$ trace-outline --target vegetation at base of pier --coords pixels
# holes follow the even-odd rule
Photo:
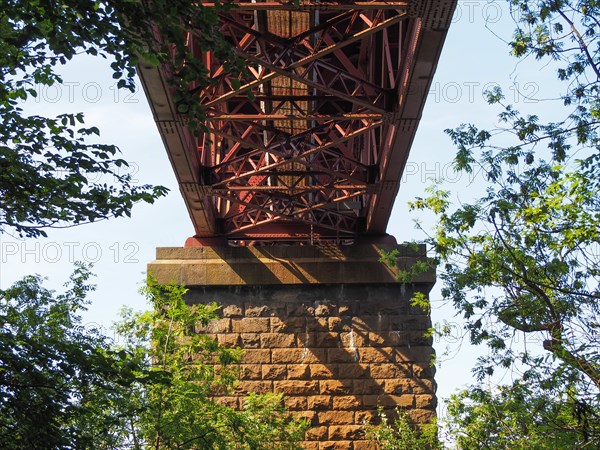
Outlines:
[[[460,172],[484,174],[487,185],[481,198],[453,205],[450,192],[440,183],[429,189],[427,196],[411,202],[412,210],[433,212],[438,223],[426,241],[434,251],[444,299],[450,301],[464,320],[465,331],[472,344],[487,346],[487,355],[479,358],[473,373],[482,384],[500,371],[510,371],[511,384],[485,389],[475,385],[451,397],[446,427],[458,448],[550,448],[554,449],[597,448],[600,444],[600,195],[600,28],[600,3],[590,0],[559,0],[543,1],[513,0],[509,2],[516,28],[508,46],[515,57],[536,59],[548,63],[544,70],[554,70],[565,86],[553,115],[563,111],[563,118],[544,121],[543,102],[538,114],[523,114],[505,100],[500,88],[487,93],[490,106],[499,110],[497,129],[488,130],[469,123],[446,131],[457,149],[454,168]]]
[[[300,448],[297,442],[303,438],[306,425],[303,421],[295,421],[284,411],[280,395],[250,395],[244,399],[244,409],[239,411],[211,400],[211,392],[233,390],[236,379],[235,365],[241,357],[240,349],[224,348],[208,336],[195,331],[216,317],[216,304],[187,306],[183,299],[185,289],[176,285],[160,286],[150,280],[144,291],[154,308],[149,312],[136,314],[126,309],[122,320],[116,326],[116,340],[111,340],[98,329],[83,324],[80,315],[85,308],[87,295],[94,287],[89,284],[90,272],[86,267],[78,266],[67,284],[65,292],[58,294],[43,287],[43,280],[38,276],[29,276],[0,292],[0,401],[0,446],[4,449],[149,449],[292,450]]]
[[[396,409],[393,414],[394,418],[393,420],[388,417],[382,408],[378,409],[378,418],[379,422],[377,425],[367,424],[366,429],[366,437],[370,440],[378,445],[379,450],[402,450],[406,449],[417,450],[443,450],[443,445],[438,437],[438,428],[436,419],[432,423],[419,424],[415,424],[406,412],[400,409]]]

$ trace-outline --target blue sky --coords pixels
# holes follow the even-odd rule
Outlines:
[[[172,192],[154,205],[139,205],[131,218],[117,219],[75,228],[51,231],[48,239],[20,240],[13,236],[0,235],[0,287],[5,288],[26,274],[37,273],[47,277],[49,286],[59,289],[71,272],[74,261],[93,262],[98,290],[90,296],[91,302],[85,321],[109,327],[124,304],[140,310],[145,307],[144,299],[136,292],[143,280],[147,262],[154,260],[155,247],[182,246],[193,230],[143,92],[117,91],[107,62],[100,59],[80,58],[63,68],[64,86],[39,90],[37,99],[27,106],[33,111],[49,114],[84,111],[87,123],[100,127],[102,142],[115,143],[122,149],[124,158],[131,163],[129,170],[138,182],[165,185]],[[510,38],[512,24],[505,1],[464,1],[459,3],[431,89],[388,229],[400,242],[423,238],[422,232],[415,230],[413,220],[418,217],[408,212],[407,202],[424,191],[433,179],[445,178],[455,199],[465,201],[477,194],[483,185],[481,177],[457,176],[452,170],[451,162],[455,152],[443,130],[469,121],[484,127],[494,127],[497,111],[486,104],[483,95],[484,89],[499,85],[504,89],[508,100],[520,109],[535,111],[539,99],[557,96],[553,71],[532,61],[519,63],[509,55],[509,48],[499,37]],[[435,343],[439,355],[449,345],[454,356],[443,362],[436,375],[439,397],[444,398],[468,382],[476,351],[449,339]],[[461,328],[451,308],[442,304],[440,291],[437,285],[431,295],[434,307],[432,317],[434,322],[455,321],[457,333]],[[432,217],[422,216],[424,228],[433,226]]]

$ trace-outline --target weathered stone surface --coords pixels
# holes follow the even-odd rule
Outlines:
[[[340,424],[353,424],[354,417],[354,413],[350,411],[323,411],[317,413],[318,420],[319,424],[323,425]]]
[[[261,369],[261,365],[257,364],[241,364],[239,373],[240,379],[245,380],[255,380],[262,379]]]
[[[429,363],[432,355],[431,340],[423,336],[432,321],[424,312],[410,306],[409,300],[416,291],[428,293],[433,279],[431,274],[409,286],[403,286],[394,280],[387,269],[382,267],[374,253],[361,253],[356,247],[323,249],[289,247],[283,248],[159,249],[159,262],[151,264],[151,270],[158,266],[161,277],[173,276],[190,284],[187,299],[190,303],[205,303],[217,300],[222,306],[220,319],[197,329],[216,339],[223,346],[244,348],[244,356],[239,368],[240,380],[234,392],[214,392],[217,401],[242,409],[246,392],[283,392],[285,408],[298,417],[306,417],[312,426],[303,445],[305,450],[377,450],[373,443],[364,440],[364,423],[378,421],[376,408],[381,407],[391,413],[397,406],[404,409],[417,421],[432,420],[436,407],[434,371]],[[416,255],[406,254],[404,264]]]
[[[314,381],[284,380],[286,381],[275,381],[274,386],[275,392],[281,392],[287,395],[313,395],[318,393],[319,389],[318,382]]]
[[[353,450],[353,443],[350,441],[328,441],[324,442],[319,442],[319,450]]]
[[[307,432],[305,438],[305,439],[313,441],[321,441],[326,439],[328,434],[328,427],[326,426],[317,426],[319,427],[314,427]]]
[[[301,396],[285,396],[284,401],[285,407],[289,410],[296,411],[300,410],[303,411],[308,408],[307,397]]]
[[[250,349],[245,351],[243,359],[243,363],[254,364],[262,364],[271,362],[271,350],[267,349]]]
[[[378,447],[376,443],[371,441],[362,440],[358,440],[353,442],[353,450],[378,450]]]
[[[265,333],[269,331],[269,318],[243,318],[241,319],[234,319],[232,324],[233,328],[233,332],[242,333]],[[223,319],[226,320],[232,320],[230,319]]]
[[[262,378],[266,380],[276,380],[285,379],[287,375],[287,365],[270,364],[272,365],[262,365]]]
[[[288,379],[306,379],[310,377],[310,366],[307,364],[287,364],[287,375]]]
[[[332,403],[332,397],[327,395],[319,395],[315,396],[308,397],[308,407],[312,410],[330,410]]]
[[[262,348],[291,348],[295,347],[296,337],[294,334],[284,333],[263,333],[260,340]]]
[[[361,437],[364,437],[363,431],[363,427],[360,425],[344,425],[340,426],[329,426],[329,440],[355,440]]]
[[[336,372],[337,366],[331,366],[320,364],[310,364],[310,377],[313,379],[330,379],[336,377]]]
[[[354,410],[361,406],[361,401],[360,397],[353,395],[351,396],[337,396],[333,397],[333,410]]]
[[[324,395],[339,394],[347,394],[351,393],[352,389],[352,381],[348,380],[327,380],[320,382],[320,393]]]

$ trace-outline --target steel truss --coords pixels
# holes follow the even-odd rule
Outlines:
[[[209,52],[196,52],[207,66],[212,83],[198,92],[206,110],[205,130],[197,139],[179,128],[186,160],[174,158],[180,155],[163,132],[190,211],[199,237],[221,236],[240,243],[252,241],[350,242],[362,233],[384,233],[401,173],[427,92],[409,92],[415,87],[414,74],[424,33],[427,29],[422,18],[427,12],[428,1],[317,2],[258,1],[254,2],[234,2],[236,7],[220,15],[219,32],[233,44],[239,57],[248,62],[246,74],[235,79],[227,72],[223,63]],[[445,33],[443,29],[442,38],[433,43],[435,59],[423,84],[428,87]],[[151,102],[154,88],[148,80],[150,73],[141,71]],[[196,36],[191,32],[187,40],[194,49]],[[418,108],[406,112],[411,100]],[[191,180],[183,180],[191,167]],[[452,0],[437,3],[453,5]],[[177,164],[188,165],[179,171]],[[202,2],[207,8],[214,4]]]

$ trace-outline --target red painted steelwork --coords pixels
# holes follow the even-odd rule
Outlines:
[[[359,1],[319,2],[260,1],[254,2],[235,2],[238,7],[220,15],[220,31],[235,47],[237,54],[248,62],[248,76],[242,80],[232,78],[213,54],[196,52],[205,63],[213,82],[198,93],[206,109],[205,131],[196,139],[185,127],[183,118],[178,116],[160,69],[140,66],[141,77],[199,238],[222,238],[234,243],[265,242],[350,242],[362,235],[384,235],[403,169],[454,8],[456,0]],[[195,36],[189,35],[190,46],[194,47]],[[189,241],[196,246],[201,240]]]

